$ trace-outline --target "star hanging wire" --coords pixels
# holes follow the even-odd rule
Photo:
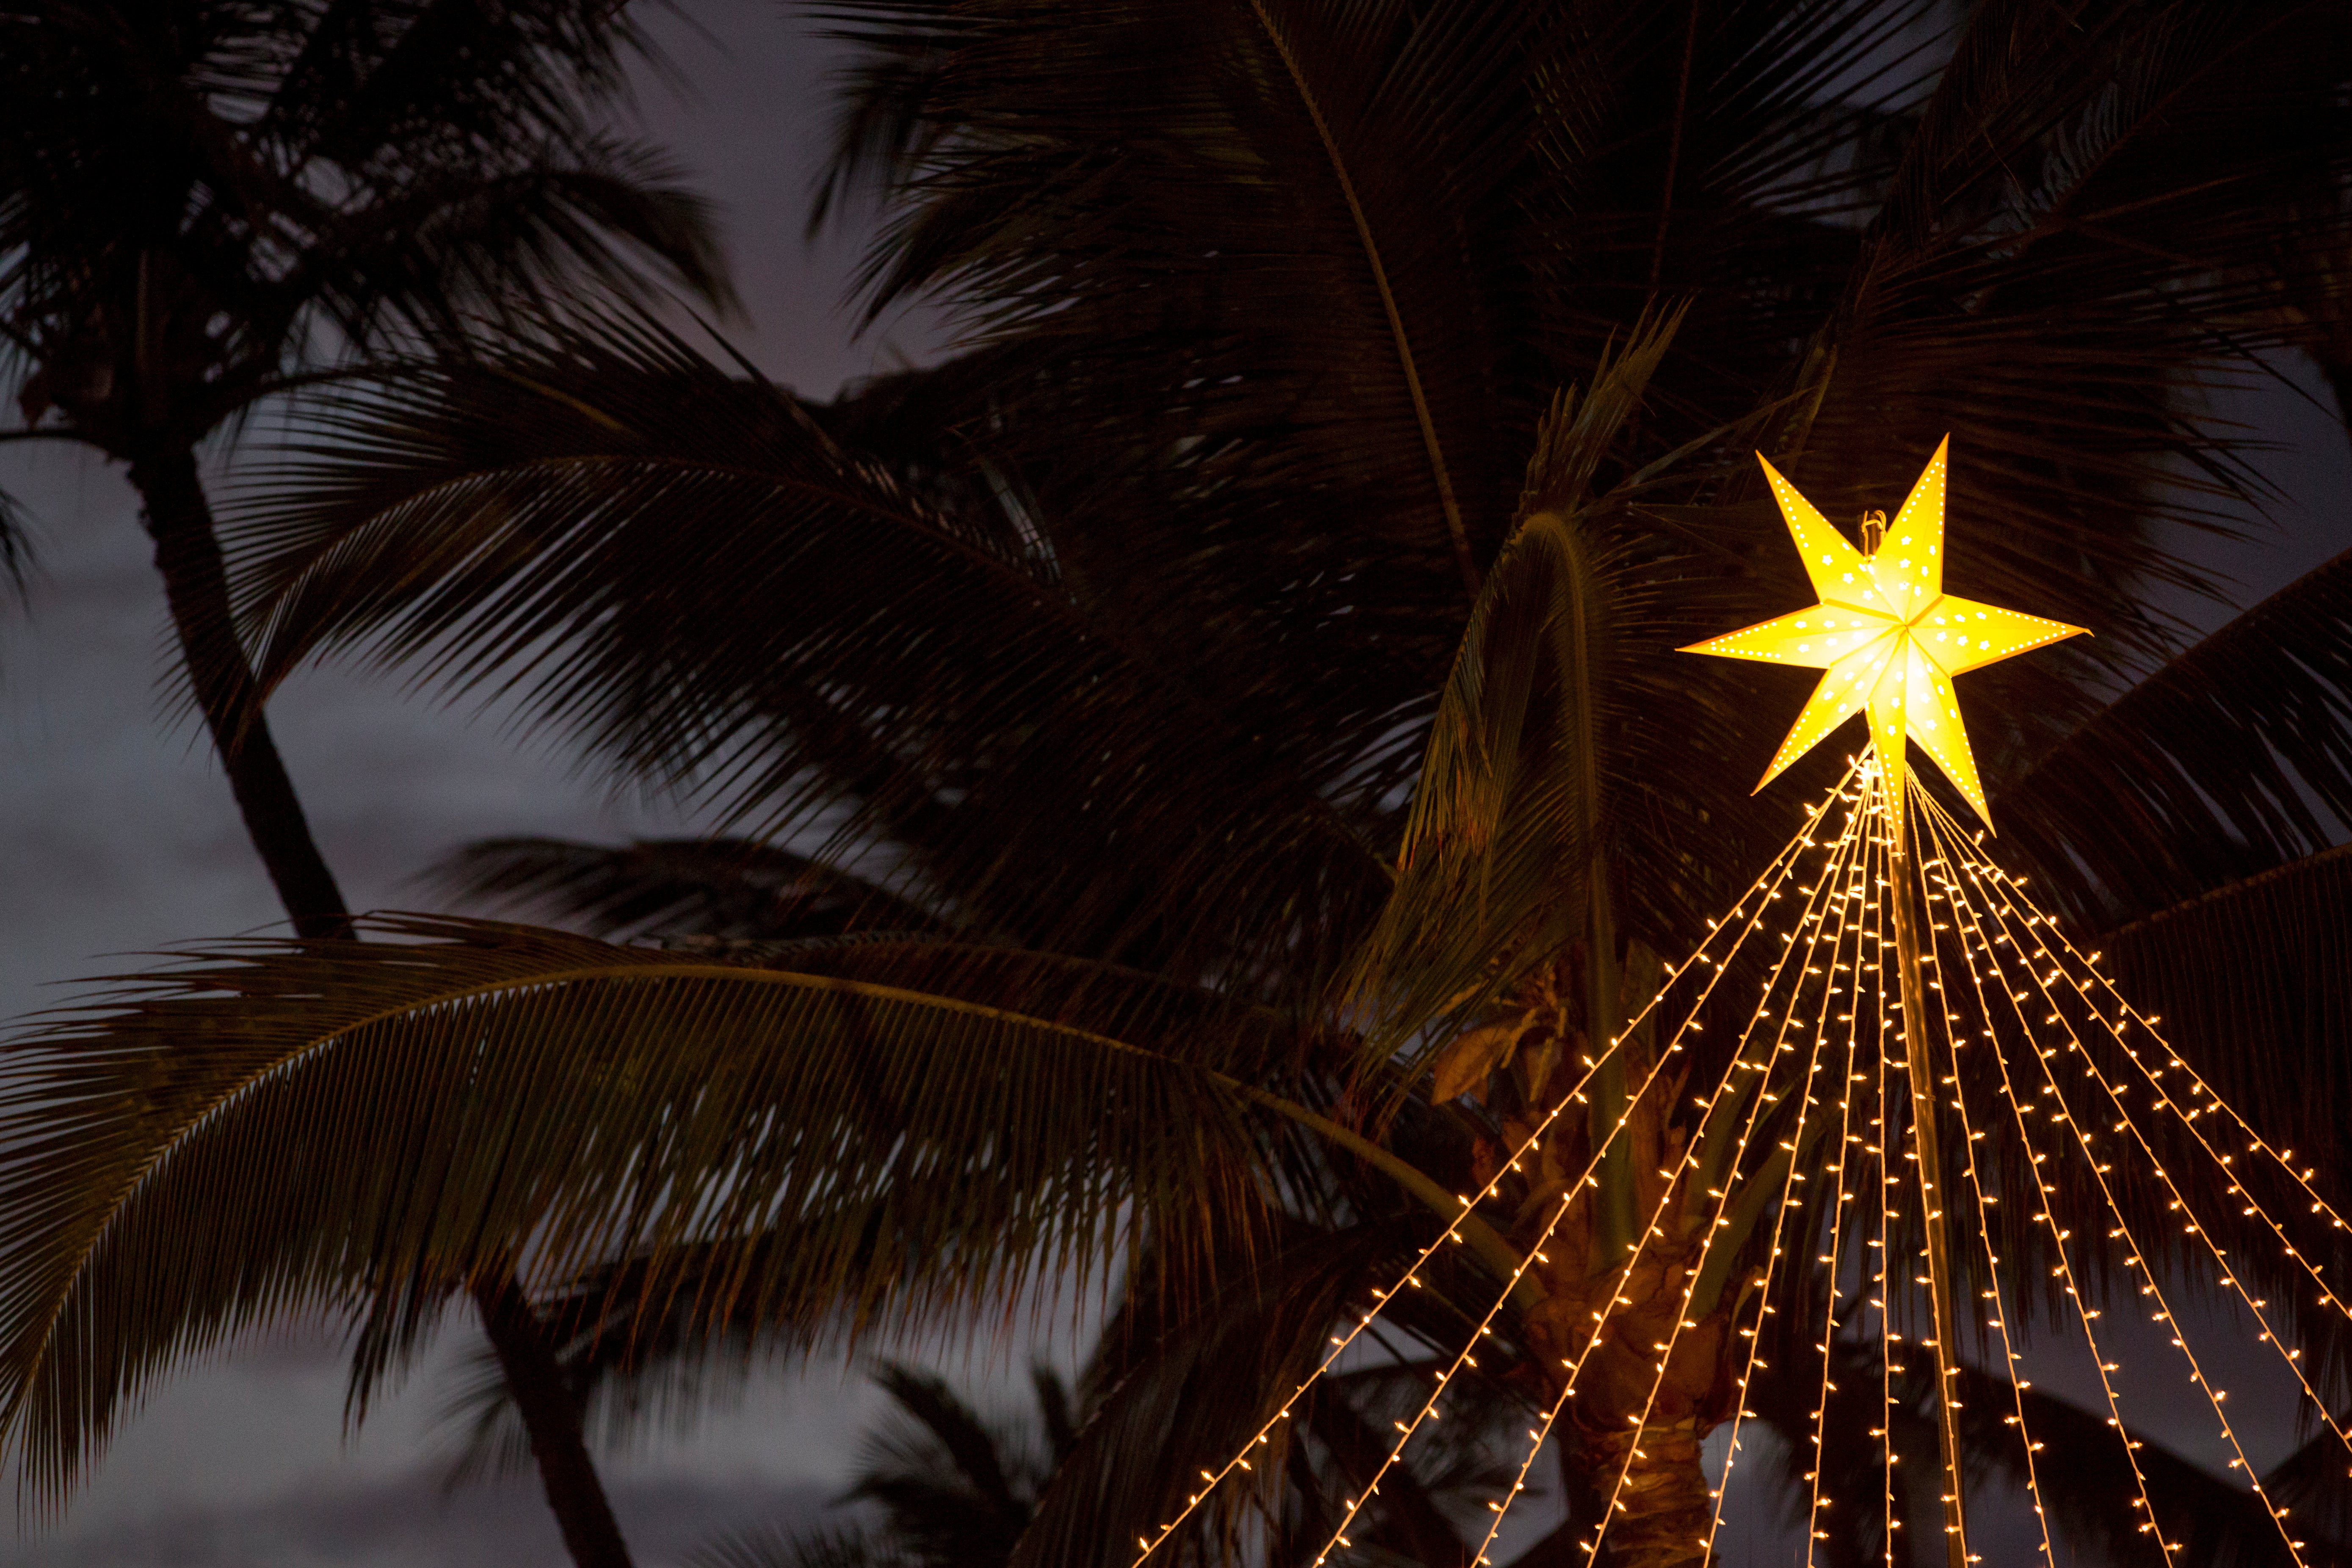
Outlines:
[[[1894,798],[1900,800],[1907,737],[1918,742],[1990,827],[1990,818],[1953,690],[1953,676],[2084,632],[2083,628],[1942,592],[1948,435],[1939,445],[1873,554],[1856,550],[1760,453],[1757,455],[1819,598],[1819,605],[1690,646],[1681,651],[1823,668],[1824,675],[1757,785],[1759,792],[1856,711],[1867,710],[1874,744]]]

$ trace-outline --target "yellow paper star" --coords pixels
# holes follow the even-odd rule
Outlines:
[[[1874,745],[1896,800],[1907,762],[1905,739],[1916,740],[1989,826],[1990,819],[1954,693],[1951,677],[2084,632],[2084,628],[1952,595],[1942,591],[1948,436],[1933,456],[1873,555],[1858,552],[1759,453],[1759,458],[1820,600],[1818,605],[1690,646],[1681,651],[1820,668],[1826,672],[1756,788],[1761,789],[1856,711],[1867,711]]]

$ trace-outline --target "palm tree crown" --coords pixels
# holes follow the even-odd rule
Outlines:
[[[646,150],[598,130],[596,114],[645,41],[620,6],[569,0],[490,7],[425,0],[319,0],[282,6],[184,0],[165,5],[26,4],[0,12],[0,368],[13,378],[27,436],[74,438],[124,464],[144,503],[193,694],[209,724],[248,830],[298,929],[329,932],[346,913],[261,716],[230,624],[217,543],[195,460],[196,446],[275,393],[397,338],[450,337],[471,319],[544,300],[557,281],[586,279],[639,296],[658,280],[724,302],[728,289],[704,211]]]
[[[34,0],[0,8],[0,374],[12,384],[26,426],[5,439],[75,439],[127,466],[165,585],[187,688],[204,717],[245,825],[296,931],[311,937],[349,934],[348,910],[271,735],[232,616],[221,551],[197,461],[199,444],[241,426],[259,401],[397,342],[454,342],[467,331],[583,283],[639,299],[666,287],[724,304],[730,296],[706,212],[646,149],[599,128],[628,63],[647,47],[627,5],[605,0],[308,0],[257,5],[245,0]],[[617,1562],[617,1537],[575,1434],[547,1450],[569,1454],[565,1532],[577,1536],[583,1507]],[[533,1349],[527,1314],[493,1289],[484,1308],[518,1377],[548,1370]],[[543,1374],[539,1424],[567,1424]]]

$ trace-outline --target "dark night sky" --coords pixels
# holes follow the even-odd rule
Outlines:
[[[163,725],[162,601],[121,475],[63,449],[0,456],[0,482],[36,513],[40,565],[27,613],[6,616],[0,658],[0,1009],[12,1016],[63,999],[55,982],[110,968],[110,955],[270,925],[278,911],[218,775],[191,727]],[[560,1564],[561,1544],[530,1480],[439,1498],[426,1442],[448,1379],[427,1373],[348,1446],[341,1440],[340,1363],[324,1342],[270,1345],[167,1384],[131,1426],[60,1529],[0,1546],[0,1563],[361,1565]],[[812,248],[801,237],[806,183],[821,145],[826,49],[759,0],[697,0],[662,31],[696,95],[690,103],[649,86],[641,103],[646,121],[720,202],[750,317],[730,334],[770,375],[813,395],[933,348],[925,321],[900,321],[853,339],[839,304],[857,236]],[[560,745],[519,742],[492,715],[450,712],[354,676],[306,676],[278,699],[271,716],[332,863],[359,907],[413,907],[422,897],[405,882],[430,859],[473,837],[509,831],[610,838],[677,826],[658,805],[610,798]],[[839,1479],[872,1402],[832,1366],[802,1379],[778,1379],[688,1440],[664,1440],[609,1466],[617,1507],[645,1564],[660,1564],[710,1531],[809,1511]],[[2352,458],[2333,412],[2274,387],[2228,399],[2227,413],[2281,446],[2270,470],[2290,497],[2257,545],[2199,552],[2259,595],[2352,541],[2340,517],[2352,484]],[[1739,1523],[1727,1540],[1733,1560],[1785,1562],[1770,1529]],[[463,1331],[449,1334],[442,1369],[472,1352]]]

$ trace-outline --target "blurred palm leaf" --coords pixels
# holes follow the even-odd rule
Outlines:
[[[330,488],[262,509],[242,537],[266,556],[250,583],[268,614],[260,663],[265,680],[279,679],[322,642],[369,642],[387,662],[431,650],[430,669],[457,685],[518,689],[532,709],[774,831],[828,813],[834,842],[892,845],[967,924],[1039,946],[1199,966],[1244,941],[1274,941],[1317,910],[1274,911],[1237,896],[1234,848],[1359,903],[1381,879],[1364,837],[1365,791],[1326,791],[1370,717],[1329,728],[1304,713],[1306,692],[1246,711],[1208,700],[1190,675],[1087,603],[1005,512],[946,513],[877,463],[844,451],[785,394],[737,382],[654,328],[613,326],[604,336],[573,331],[494,364],[435,367],[330,416],[338,448],[355,460]],[[1086,733],[1103,762],[1072,765],[1069,734]],[[519,667],[509,637],[525,619],[534,649]],[[730,563],[713,573],[697,531]],[[1202,823],[1202,801],[1218,802],[1222,823]]]
[[[2352,820],[2352,552],[2319,565],[2180,653],[2041,756],[2010,788],[2021,800],[2051,802],[2074,831],[2057,843],[2047,820],[2029,816],[2011,835],[2039,862],[2081,861],[2077,873],[2061,884],[2094,931],[2138,918],[2157,921],[2183,887],[2200,896],[2328,847]],[[2231,760],[2249,753],[2266,759],[2252,769]]]
[[[939,921],[921,907],[837,868],[756,841],[735,839],[665,839],[612,847],[537,837],[478,840],[427,870],[424,881],[471,904],[513,914],[529,912],[579,925],[592,934],[613,940],[719,938],[786,941],[844,935],[853,931],[921,933],[938,930]]]

